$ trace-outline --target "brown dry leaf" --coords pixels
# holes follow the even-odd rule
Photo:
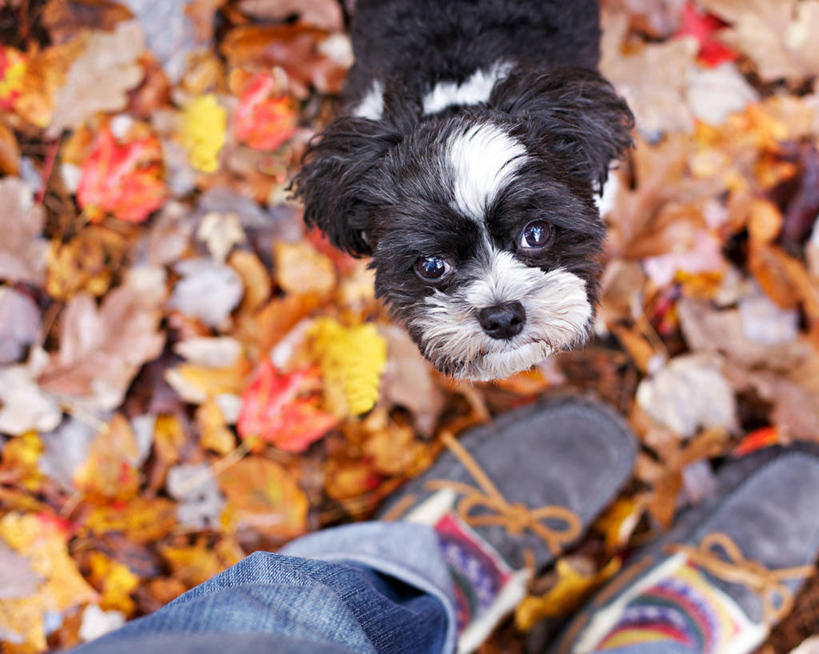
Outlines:
[[[45,213],[41,206],[35,205],[32,191],[20,178],[8,177],[0,181],[0,204],[3,208],[0,218],[0,230],[3,236],[0,246],[0,278],[7,280],[41,284],[44,278],[47,243],[40,238],[45,219]]]
[[[637,126],[643,134],[654,135],[669,132],[689,131],[693,124],[693,117],[686,100],[687,70],[694,65],[699,46],[693,37],[676,38],[661,43],[644,45],[637,53],[625,56],[620,51],[628,31],[628,15],[621,13],[608,15],[604,23],[606,27],[601,44],[601,70],[628,102],[635,115]],[[651,76],[645,73],[651,69]]]
[[[248,25],[235,28],[227,34],[221,45],[221,51],[231,66],[269,69],[278,66],[282,67],[287,73],[296,96],[306,97],[310,84],[322,93],[337,93],[340,89],[347,70],[352,62],[347,37],[340,34],[330,36],[322,30],[297,24],[281,25]]]
[[[778,0],[774,3],[767,0],[701,0],[703,8],[730,23],[732,27],[720,33],[720,38],[730,45],[748,55],[754,62],[762,79],[768,82],[782,78],[799,84],[803,79],[819,74],[819,43],[815,37],[819,30],[819,0]]]
[[[792,309],[799,305],[803,308],[811,325],[815,328],[819,327],[819,288],[811,279],[804,265],[798,260],[788,255],[778,247],[760,244],[751,248],[748,266],[750,270],[765,293],[783,309]]]
[[[200,404],[204,402],[209,398],[224,394],[238,395],[244,390],[249,376],[253,368],[252,363],[242,354],[231,365],[215,367],[190,363],[183,363],[165,372],[165,379],[184,401]]]
[[[91,443],[85,460],[74,475],[74,482],[77,488],[89,496],[89,499],[126,501],[136,496],[139,491],[141,476],[134,464],[138,454],[138,447],[131,427],[127,419],[120,414],[115,414],[109,423],[102,428]]]
[[[523,599],[515,611],[515,623],[518,629],[525,631],[530,630],[536,622],[545,618],[565,616],[577,607],[585,597],[616,574],[622,565],[619,559],[613,559],[599,571],[578,571],[569,559],[562,557],[555,564],[557,579],[554,585],[547,593],[540,597],[528,596]]]
[[[270,296],[272,289],[272,283],[266,267],[254,253],[244,250],[238,250],[231,254],[228,263],[240,276],[245,290],[240,307],[240,312],[253,312],[259,309]]]
[[[76,565],[69,555],[66,543],[69,535],[65,525],[52,516],[14,513],[8,513],[0,521],[0,536],[16,551],[27,556],[31,562],[31,569],[47,581],[38,590],[45,610],[63,611],[71,607],[95,600],[96,594],[79,573]]]
[[[62,317],[58,352],[54,353],[38,381],[43,389],[61,397],[67,402],[85,406],[92,410],[112,410],[121,403],[130,382],[144,363],[155,358],[161,353],[166,335],[158,330],[161,317],[160,298],[127,285],[118,288],[107,295],[99,308],[90,296],[83,294],[75,296],[68,304]]]
[[[165,546],[160,549],[161,555],[168,563],[174,576],[188,587],[192,587],[202,583],[221,572],[225,567],[214,550],[207,545],[206,541],[200,539],[196,545],[188,547],[179,547]]]
[[[294,16],[298,16],[301,23],[332,32],[341,30],[343,26],[343,18],[340,4],[332,0],[239,0],[239,10],[260,21],[279,22]]]
[[[287,293],[314,293],[320,295],[326,295],[334,289],[336,284],[336,275],[334,267],[330,259],[313,248],[309,243],[303,242],[294,243],[278,242],[274,246],[275,270],[275,279],[279,286]]]
[[[87,28],[109,31],[113,29],[119,22],[127,20],[133,17],[132,13],[124,6],[110,0],[48,0],[42,14],[42,21],[55,43],[62,43],[68,41],[81,31]]]
[[[20,150],[14,133],[7,127],[0,122],[0,172],[9,175],[16,175],[19,173],[20,159]]]
[[[102,609],[120,611],[127,616],[132,615],[136,607],[134,602],[130,595],[138,587],[140,580],[125,564],[116,561],[102,552],[98,551],[92,551],[87,560],[90,570],[89,580],[101,593],[99,604]]]
[[[122,266],[128,253],[128,240],[124,235],[102,226],[92,225],[82,230],[77,236],[67,243],[52,242],[48,254],[48,276],[46,288],[50,296],[59,300],[66,300],[83,291],[97,297],[107,292],[114,276]]]
[[[381,328],[380,332],[387,341],[388,353],[387,365],[382,376],[380,403],[387,406],[402,406],[410,412],[415,426],[420,433],[427,437],[432,435],[444,406],[444,395],[435,382],[435,375],[431,365],[423,357],[404,329],[390,325]]]
[[[97,507],[92,510],[81,525],[81,533],[88,536],[100,535],[110,532],[120,532],[136,544],[151,543],[165,537],[175,528],[178,522],[176,503],[168,499],[158,498],[136,497],[128,503]]]
[[[84,46],[83,52],[79,55],[68,70],[64,84],[57,90],[54,100],[53,120],[46,133],[52,137],[59,135],[64,128],[77,128],[97,112],[112,112],[126,108],[128,100],[127,92],[138,85],[142,79],[144,72],[138,61],[145,48],[144,33],[139,23],[133,20],[119,23],[113,32],[94,31],[80,37]]]
[[[229,502],[222,519],[235,527],[249,527],[274,538],[289,539],[303,534],[307,527],[308,500],[295,479],[284,467],[273,461],[257,456],[252,456],[238,462],[219,475],[218,482]]]
[[[257,313],[256,320],[258,327],[257,338],[260,352],[265,355],[299,323],[313,313],[321,303],[321,297],[315,293],[289,293],[280,298],[274,298]]]

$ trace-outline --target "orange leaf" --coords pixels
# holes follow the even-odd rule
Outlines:
[[[233,115],[233,129],[238,139],[244,142],[252,148],[260,150],[275,150],[290,138],[294,133],[297,121],[297,116],[293,102],[288,96],[279,95],[271,97],[276,85],[273,75],[269,73],[259,73],[250,80],[240,98],[238,107]]]
[[[243,406],[237,422],[238,433],[243,438],[258,437],[285,451],[296,452],[304,451],[310,444],[324,435],[336,422],[335,417],[318,409],[315,392],[320,388],[319,373],[313,369],[302,369],[289,374],[279,375],[271,362],[264,360],[243,396]]]
[[[158,140],[152,135],[141,137],[126,143],[118,143],[108,127],[104,127],[97,138],[90,155],[82,165],[82,174],[77,193],[78,203],[92,219],[101,219],[105,213],[111,213],[122,221],[140,223],[163,204],[166,191],[161,175],[161,147]]]
[[[229,502],[224,519],[235,518],[239,525],[245,524],[270,535],[288,538],[300,535],[305,531],[309,504],[305,495],[291,474],[280,465],[270,460],[259,457],[250,457],[240,461],[219,475],[219,484]]]
[[[738,446],[735,447],[732,454],[736,456],[743,456],[772,445],[774,445],[780,442],[780,437],[779,430],[773,426],[768,426],[754,431],[745,436]]]

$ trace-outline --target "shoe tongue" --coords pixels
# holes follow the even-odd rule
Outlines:
[[[632,586],[610,604],[597,612],[579,638],[573,652],[602,651],[652,642],[675,642],[704,654],[743,654],[751,651],[765,639],[768,629],[765,625],[752,622],[734,599],[720,589],[682,552],[669,558]]]
[[[459,636],[458,654],[472,652],[485,641],[500,621],[513,610],[525,595],[531,575],[529,569],[514,570],[492,546],[458,516],[454,508],[457,497],[454,491],[443,489],[435,493],[405,516],[405,521],[423,524],[433,527],[438,534],[442,555],[452,576]]]

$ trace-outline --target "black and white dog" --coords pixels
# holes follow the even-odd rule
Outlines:
[[[594,197],[606,179],[609,167],[631,145],[632,116],[626,104],[597,72],[600,33],[598,0],[358,0],[351,34],[356,60],[347,80],[343,113],[314,140],[294,181],[295,194],[304,200],[306,222],[323,230],[337,247],[358,256],[373,256],[377,295],[386,301],[394,317],[403,322],[425,356],[444,374],[475,380],[499,379],[529,367],[556,351],[584,342],[590,329],[597,292],[598,262],[604,231]]]

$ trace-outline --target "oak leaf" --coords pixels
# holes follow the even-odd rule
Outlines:
[[[58,350],[51,358],[38,380],[44,390],[61,397],[66,402],[84,406],[93,411],[103,411],[115,409],[122,401],[129,384],[142,365],[158,356],[162,350],[165,336],[158,328],[162,313],[157,303],[136,289],[126,285],[119,287],[107,295],[99,308],[90,296],[83,294],[75,296],[68,304],[63,315]]]

